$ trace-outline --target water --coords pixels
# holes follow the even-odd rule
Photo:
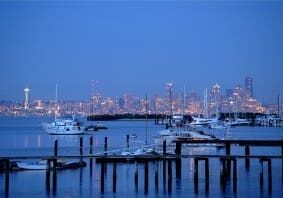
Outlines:
[[[219,178],[220,168],[218,159],[210,159],[210,179],[209,194],[206,195],[204,189],[204,175],[203,166],[200,166],[199,187],[199,193],[194,195],[193,170],[193,159],[186,158],[182,160],[182,174],[180,179],[176,177],[175,166],[175,162],[172,162],[172,192],[168,192],[168,179],[167,177],[164,184],[163,175],[163,165],[161,162],[156,164],[149,162],[149,182],[148,193],[144,193],[144,164],[138,164],[139,175],[138,188],[136,192],[134,181],[135,164],[125,164],[119,163],[117,166],[117,192],[112,194],[112,164],[107,165],[105,179],[105,193],[100,193],[100,173],[101,167],[99,163],[94,163],[92,173],[89,167],[89,160],[84,160],[88,163],[86,168],[79,169],[58,171],[57,176],[57,187],[56,192],[47,192],[45,185],[45,171],[26,171],[12,172],[10,175],[10,190],[9,197],[94,197],[98,196],[103,197],[282,197],[283,193],[283,188],[281,176],[281,160],[272,160],[272,177],[273,183],[272,190],[272,194],[268,194],[266,173],[264,180],[264,188],[260,191],[259,176],[260,168],[258,159],[251,160],[250,171],[245,171],[245,160],[238,160],[238,185],[237,194],[234,194],[232,188],[232,182],[226,184],[226,192],[221,191]],[[40,155],[53,154],[53,148],[54,140],[58,139],[59,145],[59,155],[68,154],[79,154],[79,136],[52,136],[47,134],[41,127],[41,122],[50,122],[54,118],[34,118],[0,117],[0,156]],[[104,137],[108,137],[109,150],[120,148],[126,146],[126,134],[137,134],[137,140],[145,141],[145,127],[146,125],[144,121],[111,121],[103,123],[108,127],[108,131],[95,132],[88,135],[84,135],[84,144],[87,148],[89,144],[89,138],[92,134],[94,138],[94,152],[98,152],[102,151],[104,142]],[[239,127],[233,128],[228,131],[211,130],[207,131],[219,137],[246,139],[283,139],[283,128],[249,127]],[[281,154],[281,148],[251,147],[251,154],[272,154],[277,155]],[[190,148],[187,152],[193,154],[201,154],[205,153],[214,154],[221,154],[225,151],[213,148]],[[157,126],[152,122],[148,122],[148,143],[154,143],[154,137],[164,126]],[[4,175],[0,173],[0,198],[4,193]],[[240,147],[232,147],[231,154],[244,154],[244,148]],[[154,176],[156,167],[158,167],[158,188],[156,189]],[[131,146],[137,146],[142,143],[135,143],[131,139]],[[88,153],[88,148],[83,151]]]

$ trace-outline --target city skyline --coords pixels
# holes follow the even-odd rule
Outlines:
[[[277,97],[282,90],[283,60],[281,54],[283,50],[283,20],[283,2],[266,2],[114,2],[60,2],[0,2],[0,9],[0,64],[1,68],[0,79],[0,100],[10,100],[23,101],[23,88],[29,87],[31,99],[42,98],[48,100],[54,99],[56,83],[59,87],[59,100],[87,100],[90,96],[92,79],[98,79],[102,94],[111,97],[118,96],[124,93],[131,93],[141,96],[148,94],[163,93],[166,82],[172,82],[180,92],[185,85],[187,90],[194,90],[198,93],[202,93],[204,89],[218,83],[224,91],[240,82],[244,87],[243,78],[247,76],[252,76],[254,81],[254,96],[263,103],[276,103]]]

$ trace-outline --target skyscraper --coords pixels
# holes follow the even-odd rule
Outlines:
[[[248,98],[253,97],[253,78],[251,77],[246,77],[245,80],[245,91]]]

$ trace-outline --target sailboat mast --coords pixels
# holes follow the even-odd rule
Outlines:
[[[148,142],[148,104],[147,95],[146,93],[145,100],[145,106],[146,114],[145,112],[146,124],[146,134],[145,143],[147,146]]]
[[[58,86],[56,83],[55,92],[55,109],[54,113],[55,121],[57,117],[58,103],[57,105],[58,93]]]

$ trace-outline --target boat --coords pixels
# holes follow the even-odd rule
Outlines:
[[[86,127],[85,126],[85,131],[94,131],[105,130],[108,128],[104,126],[102,122],[98,122],[94,125],[90,125]]]
[[[81,122],[80,122],[73,117],[71,118],[56,118],[54,122],[50,123],[45,123],[43,124],[43,128],[51,135],[78,135],[83,134],[85,129]]]
[[[16,164],[15,168],[17,169],[24,170],[46,170],[47,168],[47,160],[39,160],[37,161],[22,161],[14,163]],[[56,168],[61,170],[66,169],[71,169],[75,168],[84,167],[86,166],[86,162],[82,161],[65,161],[59,160],[61,161],[57,161],[57,165]]]
[[[202,131],[198,131],[188,128],[175,128],[173,129],[168,129],[160,131],[158,136],[156,138],[157,141],[155,142],[159,143],[163,142],[165,139],[167,144],[171,144],[173,141],[180,140],[209,140],[218,139],[213,135],[207,134]]]
[[[70,117],[60,118],[57,117],[57,114],[59,114],[59,107],[57,104],[57,83],[56,85],[55,104],[54,118],[54,122],[50,123],[43,123],[43,127],[49,134],[54,135],[79,135],[84,133],[84,127],[81,122],[78,121],[74,116]]]

